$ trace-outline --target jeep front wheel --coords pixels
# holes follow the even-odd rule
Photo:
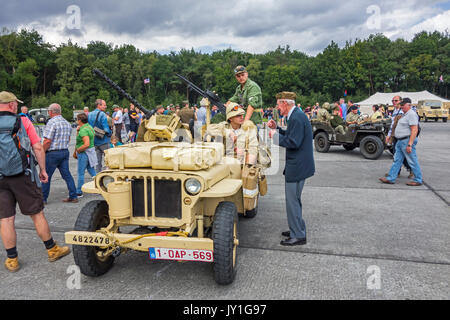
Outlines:
[[[361,140],[360,145],[360,149],[361,153],[366,159],[375,160],[379,158],[383,152],[384,150],[384,146],[383,142],[379,137],[375,136],[366,136]]]
[[[95,277],[105,274],[112,267],[115,258],[111,255],[103,258],[97,253],[101,253],[102,249],[98,247],[77,245],[73,245],[73,254],[76,265],[80,267],[80,271],[85,275]],[[107,205],[106,201],[100,200],[89,201],[82,209],[75,224],[75,231],[83,231],[94,232],[109,225],[108,205]]]
[[[215,280],[218,284],[225,285],[231,284],[234,280],[237,268],[237,256],[238,234],[237,226],[238,222],[238,216],[237,209],[234,203],[226,201],[219,203],[216,209],[212,231],[213,244],[214,248],[214,274]]]
[[[325,132],[321,132],[317,134],[314,139],[314,145],[317,152],[325,153],[329,151],[330,145],[329,141],[328,140],[328,136]]]

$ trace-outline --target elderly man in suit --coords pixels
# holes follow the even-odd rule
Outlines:
[[[287,129],[285,130],[277,126],[273,119],[267,124],[272,131],[268,134],[274,138],[274,142],[280,146],[286,148],[286,163],[284,172],[285,178],[285,187],[286,205],[288,225],[290,230],[281,233],[288,238],[279,244],[286,246],[301,245],[306,244],[306,226],[302,216],[302,208],[301,195],[306,179],[314,175],[315,167],[313,155],[312,136],[312,128],[307,116],[298,108],[295,108],[295,104],[296,94],[292,92],[282,92],[276,95],[277,101],[277,107],[280,111],[281,115],[285,116],[287,120]]]

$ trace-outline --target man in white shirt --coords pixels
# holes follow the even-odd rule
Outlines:
[[[115,130],[115,134],[119,141],[122,143],[121,133],[123,124],[123,114],[120,107],[116,105],[114,105],[113,108],[114,111],[113,116],[113,122]]]

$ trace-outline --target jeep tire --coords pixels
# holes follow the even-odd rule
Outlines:
[[[237,266],[237,248],[238,232],[237,228],[238,222],[238,215],[236,206],[233,202],[225,201],[224,202],[220,202],[216,209],[212,231],[212,235],[214,250],[214,263],[213,267],[214,271],[214,277],[216,282],[221,285],[227,285],[233,282],[236,274]]]
[[[374,160],[378,159],[382,154],[384,150],[384,145],[382,140],[377,136],[370,135],[363,138],[360,143],[360,151],[363,156],[367,159]]]
[[[328,140],[328,135],[324,132],[319,132],[314,138],[314,146],[317,152],[326,153],[328,152],[330,147],[330,143]]]
[[[43,124],[46,123],[46,116],[41,114],[40,114],[36,116],[36,122],[39,123]]]
[[[115,258],[111,255],[110,255],[103,259],[98,256],[97,252],[102,249],[98,247],[77,245],[73,245],[73,254],[76,265],[79,266],[81,272],[86,276],[95,277],[105,274],[113,265]],[[95,200],[89,202],[82,208],[75,224],[75,231],[82,231],[95,232],[103,227],[107,227],[109,223],[108,206],[105,200]]]

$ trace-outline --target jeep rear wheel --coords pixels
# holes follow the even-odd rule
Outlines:
[[[85,275],[95,277],[105,274],[112,267],[115,258],[112,255],[102,258],[97,254],[103,250],[98,247],[89,246],[73,245],[73,252],[75,263],[80,267],[80,271]],[[75,224],[75,231],[83,231],[94,232],[104,227],[108,226],[109,222],[108,207],[106,201],[98,200],[88,202],[82,209]]]
[[[314,141],[314,145],[317,152],[320,152],[324,153],[328,152],[330,147],[330,144],[328,140],[328,135],[324,132],[320,132],[315,136]]]
[[[442,119],[443,122],[447,122],[447,118],[445,117],[443,118]]]
[[[238,221],[238,215],[236,207],[234,203],[226,201],[219,203],[216,209],[212,231],[213,244],[214,248],[214,276],[215,280],[218,284],[225,285],[232,283],[234,280],[237,268],[237,255],[238,233],[237,227]]]
[[[360,145],[360,150],[362,154],[366,159],[375,160],[379,158],[383,152],[384,150],[384,145],[382,141],[379,137],[375,136],[366,136],[361,140]]]

